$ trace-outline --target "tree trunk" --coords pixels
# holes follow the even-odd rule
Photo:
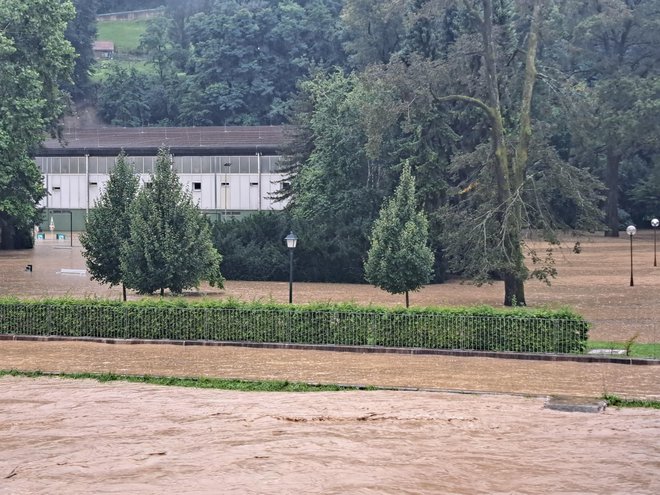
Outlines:
[[[406,308],[409,308],[409,291],[406,291],[405,294]]]
[[[486,86],[491,114],[491,133],[492,145],[495,158],[494,163],[494,173],[496,180],[498,202],[503,203],[507,200],[510,194],[509,171],[509,160],[501,110],[495,52],[495,43],[493,39],[493,27],[492,23],[493,11],[492,0],[483,0],[484,17],[481,26],[481,31],[483,47],[483,55],[486,68]]]
[[[500,267],[499,273],[505,282],[505,305],[526,305],[524,293],[524,283],[528,274],[521,245],[522,213],[520,190],[524,183],[528,158],[528,151],[532,135],[531,114],[531,106],[537,72],[536,67],[536,59],[542,12],[543,0],[534,0],[532,16],[525,60],[525,72],[521,104],[519,138],[514,156],[510,158],[506,139],[499,92],[495,50],[495,42],[493,38],[493,0],[482,0],[483,19],[476,11],[472,4],[466,0],[464,4],[480,26],[486,75],[486,89],[488,96],[488,105],[476,98],[458,95],[453,95],[438,99],[441,101],[457,100],[473,104],[485,111],[489,117],[491,125],[490,133],[494,157],[493,170],[496,182],[496,196],[499,204],[496,214],[502,228],[504,265]]]
[[[34,247],[34,233],[32,229],[18,228],[11,220],[11,216],[9,219],[0,217],[0,250],[7,250],[30,249]]]
[[[524,282],[524,278],[514,273],[507,273],[504,275],[505,291],[504,306],[525,306]]]
[[[525,74],[520,115],[520,120],[519,139],[513,163],[512,184],[513,190],[517,189],[522,186],[525,178],[528,158],[528,152],[532,134],[531,113],[531,105],[537,73],[536,66],[536,56],[538,45],[538,38],[540,26],[541,10],[541,4],[542,0],[537,0],[534,5],[525,59]]]
[[[536,57],[541,19],[541,7],[544,0],[535,0],[533,9],[525,59],[525,73],[520,114],[519,140],[515,149],[515,155],[511,161],[512,169],[509,180],[511,188],[508,195],[509,199],[514,202],[509,207],[508,218],[504,219],[504,229],[506,233],[506,251],[508,255],[510,264],[504,272],[505,290],[504,306],[525,306],[524,282],[527,278],[528,271],[524,263],[524,255],[522,251],[522,207],[519,192],[524,183],[528,158],[528,152],[532,134],[531,105],[537,73],[536,66]]]
[[[619,237],[618,193],[618,183],[620,159],[619,155],[612,149],[608,147],[607,152],[607,160],[605,178],[605,184],[607,188],[606,211],[606,223],[607,229],[605,232],[605,237]]]
[[[491,105],[497,105],[495,112],[499,126],[494,126],[492,130],[493,141],[496,148],[496,166],[504,171],[506,190],[498,191],[498,197],[507,211],[501,220],[505,238],[505,253],[508,259],[507,265],[501,273],[505,283],[504,306],[525,306],[524,282],[529,272],[525,266],[521,243],[522,219],[522,210],[520,191],[524,183],[528,158],[528,151],[532,135],[531,112],[531,105],[537,73],[536,68],[536,57],[541,19],[541,9],[543,0],[535,0],[534,3],[525,59],[525,73],[520,112],[519,138],[513,158],[509,159],[503,130],[494,53],[494,42],[492,38],[492,0],[483,0],[484,10],[484,20],[482,35],[485,46],[484,54],[488,75],[488,88]],[[504,206],[505,201],[510,204]]]
[[[15,247],[15,234],[13,226],[8,222],[1,218],[0,219],[0,249],[5,250],[13,250]]]
[[[163,297],[164,297],[164,288],[161,288],[160,291],[160,296]]]
[[[10,227],[0,218],[0,249],[4,250],[8,250],[13,249],[13,239],[10,235]]]
[[[124,283],[122,283],[122,287],[123,301],[126,302],[127,300],[127,294],[126,287]]]

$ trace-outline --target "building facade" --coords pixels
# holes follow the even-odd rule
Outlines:
[[[42,173],[47,194],[41,204],[46,214],[42,229],[47,230],[52,217],[57,230],[83,230],[87,213],[98,199],[103,191],[118,155],[123,149],[143,185],[149,183],[159,149],[165,148],[172,154],[175,168],[183,185],[190,193],[203,212],[214,220],[232,218],[258,211],[281,210],[285,204],[272,200],[272,194],[287,186],[280,168],[280,150],[284,141],[284,128],[280,126],[256,126],[248,127],[150,128],[107,128],[72,130],[64,133],[62,142],[54,139],[44,143],[35,157],[36,162]]]

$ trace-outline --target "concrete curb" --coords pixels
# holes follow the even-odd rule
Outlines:
[[[554,410],[567,412],[601,413],[606,409],[608,403],[604,400],[596,400],[579,397],[550,397],[544,405],[544,408]]]
[[[552,354],[462,350],[407,348],[371,346],[358,346],[323,344],[264,343],[197,340],[182,340],[124,339],[88,337],[42,336],[8,334],[0,334],[0,341],[64,342],[73,341],[112,344],[120,344],[202,346],[224,346],[271,349],[306,350],[341,352],[398,354],[405,355],[424,355],[466,357],[473,357],[538,361],[593,363],[636,365],[660,365],[660,359],[650,359],[622,357],[569,354]]]

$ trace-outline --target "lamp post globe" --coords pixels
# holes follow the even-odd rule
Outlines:
[[[292,304],[293,297],[292,299],[293,273],[293,252],[297,245],[298,237],[291,231],[285,238],[286,245],[289,251],[290,273],[289,274],[289,304]]]
[[[633,271],[633,237],[636,233],[637,230],[635,226],[631,225],[626,228],[626,232],[629,236],[630,240],[630,287],[634,286]]]
[[[653,229],[654,233],[654,267],[657,267],[657,252],[656,248],[657,242],[657,230],[659,225],[660,227],[660,220],[657,218],[653,218],[651,221],[651,225]]]
[[[292,232],[291,232],[285,237],[286,245],[287,243],[287,248],[291,249],[295,249],[297,245],[298,237]]]

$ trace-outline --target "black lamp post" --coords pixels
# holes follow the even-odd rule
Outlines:
[[[659,227],[660,225],[660,220],[657,218],[653,218],[651,221],[651,226],[653,227],[654,235],[654,267],[657,267],[656,243],[658,225]]]
[[[290,268],[289,279],[289,304],[292,304],[292,300],[293,272],[293,252],[297,244],[298,238],[291,230],[290,234],[285,237],[286,244],[289,251]]]
[[[630,287],[634,286],[633,273],[633,237],[636,232],[636,227],[632,225],[627,227],[626,232],[629,236],[630,240]]]
[[[229,189],[228,175],[228,171],[232,164],[228,162],[229,163],[223,163],[224,173],[223,192],[224,190],[224,220],[227,221],[227,209]]]

